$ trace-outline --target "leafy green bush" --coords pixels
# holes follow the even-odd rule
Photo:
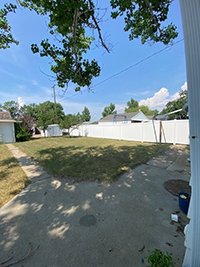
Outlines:
[[[147,267],[175,267],[178,260],[172,258],[172,253],[170,253],[166,252],[166,254],[159,250],[160,249],[156,249],[153,251],[148,251],[149,253],[149,257],[148,255],[147,260],[150,265]]]
[[[30,140],[31,134],[32,133],[30,133],[18,123],[16,123],[15,126],[15,133],[16,141],[19,142],[26,141]]]

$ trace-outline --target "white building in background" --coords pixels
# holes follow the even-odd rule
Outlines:
[[[41,130],[41,135],[44,137],[58,136],[62,136],[63,132],[62,134],[63,131],[60,129],[58,124],[51,124],[53,125],[48,125],[48,128],[45,130]]]
[[[12,119],[9,112],[5,111],[0,111],[0,142],[7,143],[12,143],[16,142],[15,135],[15,131],[14,124],[16,121]]]

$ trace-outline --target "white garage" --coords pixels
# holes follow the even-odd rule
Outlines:
[[[16,142],[15,138],[15,134],[14,125],[15,120],[12,120],[11,116],[10,116],[9,112],[0,111],[0,142],[7,143],[12,143]]]

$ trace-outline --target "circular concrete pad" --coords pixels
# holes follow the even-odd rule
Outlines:
[[[90,227],[96,224],[97,221],[95,216],[91,214],[90,215],[86,215],[81,217],[79,221],[79,223],[81,226]]]

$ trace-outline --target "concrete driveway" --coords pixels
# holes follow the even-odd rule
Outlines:
[[[92,267],[103,266],[107,267],[138,266],[147,266],[147,261],[141,262],[147,254],[147,248],[152,250],[156,248],[173,253],[173,258],[179,258],[180,262],[177,266],[181,266],[185,250],[183,228],[187,221],[186,214],[178,213],[180,223],[171,223],[171,214],[180,211],[177,198],[171,194],[164,188],[163,183],[169,179],[180,179],[189,181],[190,175],[187,161],[188,153],[174,148],[142,165],[123,175],[115,183],[103,185],[93,182],[86,182],[74,183],[70,180],[58,179],[51,176],[11,144],[9,147],[28,175],[34,182],[0,209],[0,262],[6,262],[0,266],[8,266],[13,262],[15,266],[34,267],[50,266],[77,267]]]

